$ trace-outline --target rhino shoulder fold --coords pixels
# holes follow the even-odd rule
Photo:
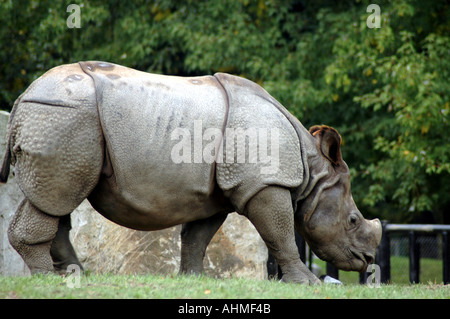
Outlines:
[[[292,189],[298,188],[303,183],[305,170],[302,158],[301,141],[301,134],[307,132],[293,116],[261,86],[247,79],[223,73],[218,73],[214,75],[222,85],[228,96],[229,110],[224,136],[225,144],[223,157],[217,163],[216,175],[218,184],[225,192],[239,211],[243,212],[249,199],[264,188],[270,185],[276,185]],[[245,137],[240,142],[240,135]],[[238,154],[246,154],[240,158]],[[256,146],[251,144],[256,142]]]
[[[290,113],[286,108],[273,97],[262,87],[256,83],[250,80],[238,76],[232,75],[225,73],[217,73],[213,75],[215,76],[226,90],[228,94],[237,93],[236,91],[241,91],[243,90],[248,93],[254,95],[272,105],[290,122],[292,126],[296,131],[299,138],[300,139],[305,136],[305,135],[309,137],[309,133],[295,116]]]

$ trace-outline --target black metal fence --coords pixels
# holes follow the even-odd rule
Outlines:
[[[436,282],[436,277],[441,277],[437,281],[446,284],[450,283],[450,244],[449,239],[450,225],[401,224],[391,224],[386,221],[382,222],[383,230],[382,239],[378,248],[375,260],[377,266],[375,271],[379,271],[378,277],[379,283],[417,283],[421,282],[421,273],[424,273],[423,281],[430,280],[430,275],[425,275],[433,271],[433,277]],[[303,239],[303,238],[296,234],[296,241],[302,261],[312,270],[314,266],[313,258],[313,254]],[[267,265],[268,274],[269,278],[282,278],[282,273],[274,258],[269,254]],[[339,279],[339,270],[330,264],[326,264],[326,274],[334,278]],[[367,272],[359,273],[359,283],[366,283],[371,273]],[[436,275],[436,271],[441,272],[442,276]],[[407,276],[409,278],[398,278]],[[431,269],[422,269],[427,267]],[[422,264],[421,261],[427,263]]]
[[[450,232],[450,225],[400,224],[390,224],[384,220],[383,225],[383,234],[381,242],[379,246],[375,262],[379,265],[381,273],[381,283],[389,283],[394,281],[391,278],[391,269],[392,271],[391,258],[392,255],[407,255],[409,260],[408,265],[409,283],[417,283],[421,282],[420,278],[421,270],[421,258],[430,258],[442,260],[442,282],[446,284],[450,283],[450,246],[448,233]],[[407,245],[408,249],[406,253],[402,249],[401,241],[397,238],[407,238]],[[423,249],[430,244],[434,246],[434,249],[430,250]]]

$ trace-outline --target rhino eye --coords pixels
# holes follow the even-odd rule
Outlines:
[[[356,215],[352,214],[350,217],[349,221],[351,225],[356,225],[357,221],[358,221],[358,217]]]

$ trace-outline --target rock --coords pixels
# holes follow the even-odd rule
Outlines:
[[[84,201],[72,215],[72,223],[71,240],[83,266],[93,272],[108,272],[124,274],[142,274],[147,273],[168,275],[177,273],[179,269],[181,244],[180,237],[181,225],[163,230],[150,232],[132,230],[112,223],[93,210],[88,202]],[[217,277],[246,277],[262,279],[267,277],[266,265],[267,259],[267,248],[252,224],[244,217],[231,213],[213,238],[206,252],[204,263],[206,275]]]
[[[206,273],[212,276],[225,277],[246,277],[258,279],[267,279],[267,264],[268,252],[267,247],[254,227],[245,217],[235,213],[229,215],[224,223],[213,238],[206,252],[204,264]]]
[[[180,235],[181,226],[153,232],[136,231],[114,224],[96,212],[86,199],[71,215],[72,223],[71,240],[79,258],[86,270],[102,273],[108,272],[122,274],[142,274],[146,273],[167,275],[176,274],[179,268],[180,258]],[[207,250],[204,262],[206,275],[217,277],[247,277],[261,279],[267,278],[267,248],[252,224],[244,217],[237,214],[230,214],[225,222],[213,238]],[[11,219],[23,197],[11,173],[7,184],[0,184],[0,275],[28,275],[29,271],[21,258],[10,245],[7,236],[7,229]],[[5,137],[9,113],[0,111],[0,156],[3,157],[6,148]]]
[[[181,226],[173,227],[165,230],[149,232],[132,230],[118,225],[106,219],[95,211],[86,199],[72,214],[72,222],[71,241],[84,268],[96,273],[140,274],[148,273],[157,274],[173,274],[178,272],[180,257],[180,245],[179,234]]]
[[[30,274],[29,270],[18,253],[13,249],[8,240],[7,231],[11,219],[23,198],[23,195],[16,182],[11,170],[9,180],[7,184],[0,184],[0,275],[5,276],[18,276]],[[3,157],[6,149],[6,143],[5,138],[7,125],[9,117],[9,113],[0,110],[0,166],[3,161]]]

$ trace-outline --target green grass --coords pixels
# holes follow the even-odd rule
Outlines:
[[[443,280],[443,264],[442,260],[425,258],[420,258],[420,270],[419,279],[421,283],[441,283]],[[396,284],[409,284],[409,257],[392,256],[390,260],[391,264],[391,283]],[[353,272],[339,271],[339,280],[346,284],[355,284],[359,283],[359,272]],[[315,258],[314,263],[320,266],[322,270],[326,270],[326,262]]]
[[[431,284],[405,285],[383,285],[379,288],[371,288],[364,285],[354,284],[339,286],[330,285],[308,286],[280,283],[276,281],[237,278],[227,279],[217,279],[206,277],[180,276],[130,275],[90,274],[80,277],[79,288],[68,288],[71,279],[53,275],[41,275],[29,277],[0,277],[0,298],[5,299],[15,298],[36,299],[45,298],[68,299],[72,298],[83,299],[147,298],[156,299],[169,299],[180,298],[201,299],[205,298],[212,299],[316,299],[353,299],[360,298],[399,299],[428,298],[435,299],[450,298],[450,285]]]

